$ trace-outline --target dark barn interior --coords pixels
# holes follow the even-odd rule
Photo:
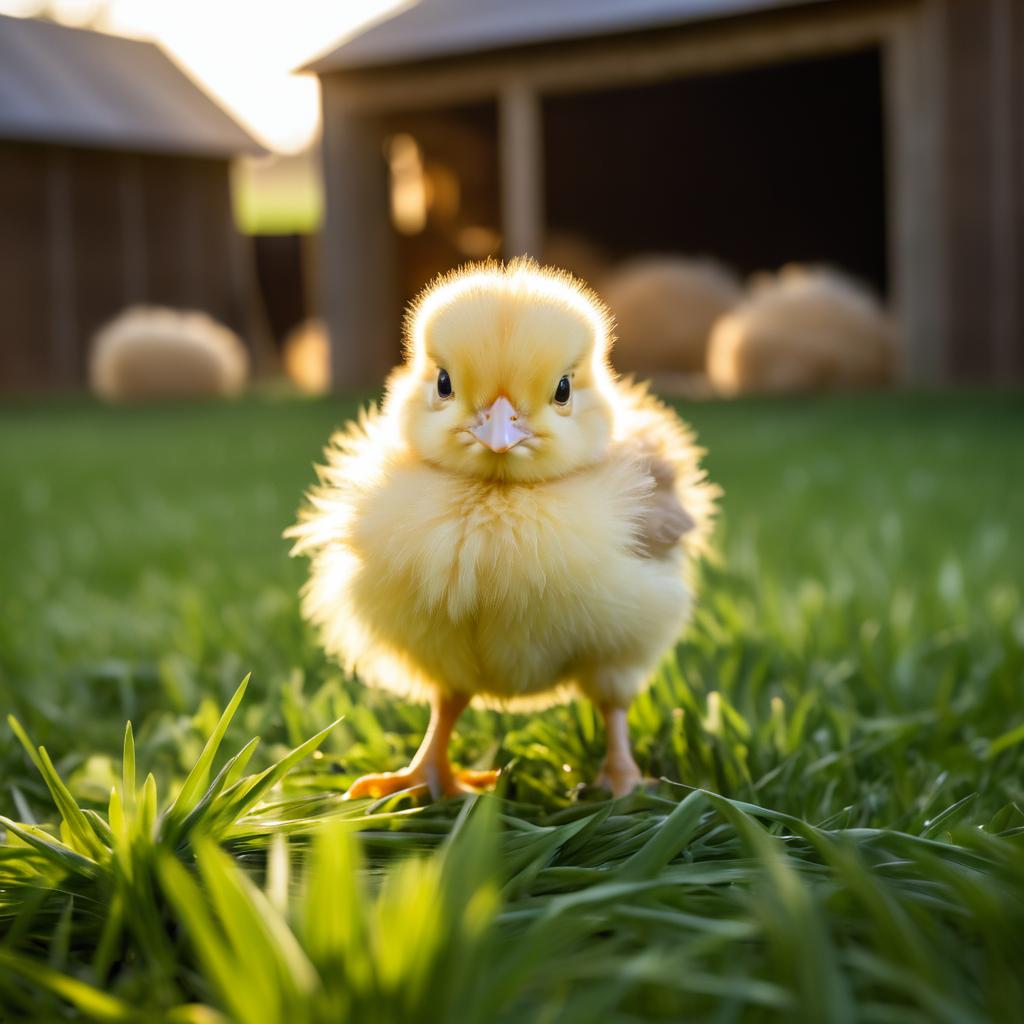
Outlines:
[[[691,76],[633,87],[543,97],[544,210],[548,236],[584,240],[616,260],[647,251],[713,256],[745,274],[794,262],[828,263],[843,269],[887,295],[885,163],[880,53],[872,50],[722,74]],[[412,137],[421,152],[426,218],[418,230],[393,232],[398,298],[404,306],[435,273],[501,251],[497,110],[492,103],[395,115],[388,120],[389,138]],[[392,195],[400,185],[391,171]]]
[[[879,51],[868,51],[722,74],[692,77],[629,88],[544,97],[545,204],[548,229],[580,235],[604,246],[615,257],[642,251],[668,251],[712,255],[745,273],[794,261],[829,262],[863,279],[885,294],[887,283],[882,84]]]

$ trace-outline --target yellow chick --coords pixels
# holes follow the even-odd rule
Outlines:
[[[391,374],[382,406],[330,440],[320,478],[290,535],[295,539],[294,553],[312,556],[311,574],[303,594],[303,612],[319,629],[326,648],[365,683],[432,706],[430,726],[410,766],[397,772],[363,776],[346,795],[378,797],[417,786],[437,797],[491,784],[498,773],[457,771],[446,750],[456,719],[469,703],[533,710],[583,694],[599,707],[607,729],[607,753],[597,782],[620,796],[643,781],[627,737],[626,712],[689,618],[692,596],[691,565],[706,544],[717,490],[707,483],[691,433],[674,413],[637,386],[616,381],[607,361],[613,326],[600,298],[575,278],[524,260],[471,265],[433,282],[412,306],[406,320],[406,362]]]

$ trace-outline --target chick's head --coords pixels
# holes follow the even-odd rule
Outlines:
[[[406,362],[390,379],[388,400],[405,441],[420,457],[451,472],[478,478],[526,482],[556,478],[601,459],[612,433],[614,388],[607,357],[611,336],[609,314],[591,290],[564,273],[543,269],[531,261],[518,259],[507,265],[489,263],[470,266],[441,278],[427,288],[411,309],[406,326]]]

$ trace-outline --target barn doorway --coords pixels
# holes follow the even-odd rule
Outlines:
[[[685,78],[642,86],[544,98],[545,194],[548,231],[597,243],[613,258],[653,251],[707,255],[720,259],[744,274],[794,261],[831,263],[887,293],[884,126],[880,52],[872,50],[723,74]]]

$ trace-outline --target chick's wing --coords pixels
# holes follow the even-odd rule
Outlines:
[[[649,456],[649,470],[655,483],[643,515],[638,524],[638,547],[646,557],[660,557],[668,553],[696,525],[693,517],[684,509],[677,496],[675,470],[669,463],[657,455]]]

